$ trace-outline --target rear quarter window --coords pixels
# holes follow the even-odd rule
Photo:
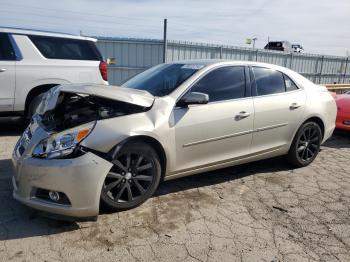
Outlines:
[[[5,61],[9,61],[16,60],[16,57],[14,49],[9,38],[8,34],[2,33],[0,33],[0,60]]]
[[[286,89],[287,92],[291,91],[298,90],[298,88],[296,84],[295,84],[293,80],[289,79],[291,78],[287,76],[288,75],[283,74],[285,83]]]
[[[52,37],[29,35],[29,38],[44,57],[50,59],[80,60],[84,60],[101,61],[102,57],[100,53],[95,45],[92,41],[76,39]]]

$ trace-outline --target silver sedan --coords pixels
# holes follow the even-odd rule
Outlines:
[[[121,86],[63,85],[50,90],[43,99],[32,121],[18,142],[12,155],[16,173],[13,177],[14,197],[21,202],[34,208],[58,214],[79,217],[95,217],[99,214],[100,203],[111,210],[123,210],[135,207],[150,198],[162,181],[216,169],[278,156],[285,155],[293,167],[302,167],[308,165],[315,159],[322,143],[330,137],[335,127],[336,107],[334,100],[325,87],[316,85],[297,73],[279,66],[252,62],[199,60],[162,64],[154,67],[132,78]]]

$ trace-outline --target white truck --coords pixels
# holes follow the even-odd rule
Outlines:
[[[6,28],[0,27],[0,116],[8,116],[21,115],[27,118],[31,117],[45,92],[56,85],[72,83],[83,83],[108,84],[107,79],[107,66],[95,44],[97,40],[92,38],[59,33],[13,28]]]

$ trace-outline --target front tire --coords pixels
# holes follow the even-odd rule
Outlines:
[[[314,161],[319,152],[322,139],[322,132],[320,126],[315,122],[311,121],[303,124],[299,129],[295,137],[294,138],[288,154],[288,159],[289,163],[295,167],[304,167],[308,165]]]
[[[117,154],[112,161],[114,165],[106,176],[101,193],[101,205],[112,211],[127,210],[135,207],[141,204],[151,197],[156,190],[159,184],[161,176],[161,167],[158,155],[154,149],[149,144],[137,142],[139,143],[126,144]]]

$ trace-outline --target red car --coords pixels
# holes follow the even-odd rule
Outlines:
[[[337,105],[338,110],[337,114],[336,123],[336,128],[350,131],[350,94],[349,92],[345,94],[337,95],[334,97]]]

